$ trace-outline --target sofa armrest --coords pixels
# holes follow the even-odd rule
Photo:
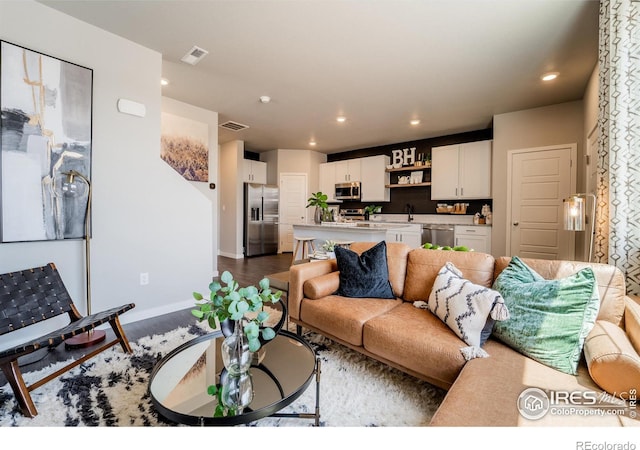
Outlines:
[[[290,271],[290,282],[288,294],[288,308],[289,316],[293,319],[300,320],[300,306],[304,296],[304,285],[307,280],[333,272],[337,270],[337,264],[335,259],[319,261],[295,265],[291,266]]]
[[[590,375],[594,382],[604,390],[611,394],[624,399],[628,399],[631,392],[640,389],[640,357],[623,329],[608,321],[598,320],[585,341],[584,353]]]
[[[630,296],[626,296],[625,301],[624,328],[628,337],[636,351],[640,353],[640,302],[638,302]]]

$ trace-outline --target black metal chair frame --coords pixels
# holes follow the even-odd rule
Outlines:
[[[131,348],[119,320],[120,315],[136,306],[132,303],[85,316],[80,314],[73,302],[54,263],[48,265],[0,275],[0,336],[66,313],[71,321],[67,326],[20,345],[0,351],[0,366],[12,389],[22,412],[25,416],[32,417],[37,416],[37,410],[31,397],[30,392],[107,349],[119,343],[126,353],[131,353]],[[115,333],[115,339],[102,345],[89,353],[72,361],[60,369],[27,386],[23,379],[17,359],[44,347],[54,347],[71,338],[80,334],[89,332],[98,326],[108,322]]]

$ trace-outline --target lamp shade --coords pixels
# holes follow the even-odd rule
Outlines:
[[[564,214],[564,229],[572,231],[584,231],[585,227],[585,198],[583,197],[574,195],[563,200]]]
[[[85,197],[89,188],[89,183],[86,179],[75,172],[71,171],[62,173],[54,178],[54,193],[59,197]]]

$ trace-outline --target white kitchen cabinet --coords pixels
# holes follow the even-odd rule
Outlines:
[[[348,182],[361,181],[361,158],[357,158],[353,159],[335,162],[336,166],[335,179],[335,183],[341,183]]]
[[[390,174],[386,171],[386,167],[389,163],[390,157],[382,155],[360,158],[361,184],[361,202],[386,202],[390,201],[390,189],[386,186],[389,184]]]
[[[250,183],[266,184],[267,180],[267,163],[260,161],[251,160],[243,159],[243,181]]]
[[[412,248],[417,248],[421,246],[421,225],[418,224],[416,225],[411,224],[411,225],[394,228],[387,230],[386,237],[386,242],[400,242],[404,243],[408,245]]]
[[[492,228],[489,226],[468,226],[456,225],[454,233],[454,242],[455,246],[465,246],[477,252],[491,254],[491,232]]]
[[[431,153],[432,160],[431,177],[431,200],[483,199],[491,199],[491,180],[492,140],[487,140],[432,148]]]
[[[335,197],[336,171],[336,165],[335,161],[330,163],[321,163],[319,166],[319,190],[328,196],[328,202],[341,202],[340,200],[336,200]]]

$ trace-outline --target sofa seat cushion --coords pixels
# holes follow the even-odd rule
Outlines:
[[[428,310],[416,308],[410,303],[406,302],[384,314],[378,316],[365,323],[363,337],[365,350],[413,371],[423,374],[427,377],[433,379],[435,384],[447,388],[453,383],[466,361],[459,349],[466,345],[448,326]]]
[[[349,298],[336,295],[330,295],[323,298],[313,300],[303,299],[300,310],[300,319],[309,325],[338,338],[355,346],[362,346],[363,340],[362,333],[364,324],[372,318],[382,314],[400,305],[402,301],[398,299],[358,298]]]
[[[517,407],[518,399],[523,391],[529,388],[537,388],[547,392],[596,392],[599,397],[603,393],[590,378],[584,360],[578,367],[578,371],[576,376],[563,373],[522,355],[494,339],[489,339],[485,347],[492,357],[475,359],[466,364],[434,416],[430,424],[434,426],[482,426],[486,427],[503,426],[603,426],[640,425],[640,421],[627,416],[603,415],[597,413],[605,405],[615,407],[618,400],[604,394],[598,407],[578,406],[584,414],[568,414],[566,409],[561,409],[565,414],[553,414],[549,412],[538,420],[529,420],[520,415]]]

